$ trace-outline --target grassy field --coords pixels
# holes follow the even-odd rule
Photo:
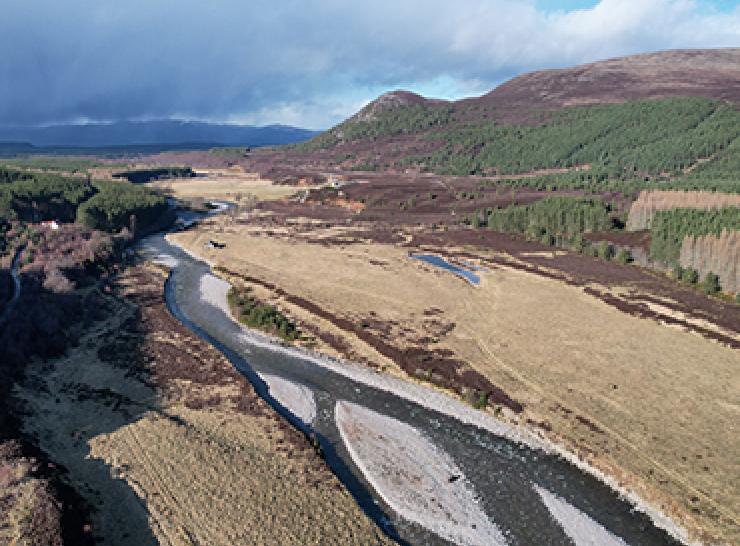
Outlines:
[[[719,537],[730,542],[738,539],[737,440],[731,432],[739,410],[736,394],[740,389],[737,351],[680,329],[626,314],[585,293],[582,288],[505,267],[489,268],[478,287],[407,257],[408,250],[389,244],[320,245],[306,242],[298,233],[276,229],[268,237],[257,228],[218,221],[195,230],[172,235],[172,240],[232,271],[274,284],[289,294],[297,295],[340,317],[374,328],[386,328],[386,335],[400,346],[411,346],[426,337],[436,348],[449,349],[527,408],[520,419],[547,423],[551,436],[670,514],[699,536]],[[400,370],[346,331],[342,336],[352,353],[398,374]],[[313,321],[309,313],[276,297],[271,301],[304,323]],[[224,250],[205,250],[203,244],[213,237],[227,244]],[[330,324],[330,333],[341,337],[342,330]],[[449,331],[439,330],[440,323],[455,326]]]
[[[266,200],[281,199],[297,193],[298,188],[290,186],[274,185],[271,181],[260,179],[252,175],[226,170],[212,170],[204,171],[198,170],[198,173],[203,175],[196,178],[154,182],[149,184],[153,187],[171,191],[175,197],[186,200],[196,198],[228,200],[233,200],[238,196],[254,195],[258,200]]]

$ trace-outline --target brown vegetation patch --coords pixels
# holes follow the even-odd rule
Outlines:
[[[390,341],[390,325],[371,317],[355,321],[334,314],[306,298],[290,294],[273,283],[223,268],[227,274],[266,288],[289,303],[297,306],[316,316],[326,320],[343,331],[352,334],[384,356],[393,361],[410,376],[426,380],[438,386],[463,394],[472,391],[486,395],[489,403],[505,406],[516,413],[523,412],[523,405],[514,399],[478,372],[472,369],[465,363],[451,357],[452,353],[444,349],[432,349],[417,346],[402,348]],[[439,335],[444,335],[454,328],[454,324],[447,324],[437,331]]]
[[[59,546],[63,545],[61,523],[62,509],[49,480],[38,477],[38,460],[24,456],[21,444],[17,441],[0,442],[0,542],[4,544],[22,544],[32,546]]]
[[[588,287],[584,287],[584,292],[595,297],[625,313],[642,318],[652,319],[668,325],[677,326],[704,336],[705,338],[714,340],[727,345],[732,348],[736,349],[740,349],[740,340],[735,338],[681,319],[666,313],[661,313],[654,310],[639,301],[640,297],[646,301],[651,301],[643,296],[633,297],[625,299],[613,295],[607,292]],[[667,305],[661,300],[659,300],[661,305]]]

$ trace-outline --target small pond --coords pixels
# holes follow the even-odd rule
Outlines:
[[[474,285],[480,285],[480,277],[476,274],[469,270],[451,263],[439,256],[430,254],[413,254],[409,257],[423,261],[429,264],[446,270],[463,278]]]

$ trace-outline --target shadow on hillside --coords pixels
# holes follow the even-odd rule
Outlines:
[[[104,355],[99,346],[109,337],[117,338],[127,332],[111,329],[111,321],[121,309],[114,299],[103,295],[94,280],[83,282],[81,288],[69,293],[58,293],[45,289],[35,274],[21,273],[21,293],[5,324],[0,326],[0,441],[19,441],[24,456],[35,458],[39,463],[36,476],[50,479],[57,498],[63,507],[61,520],[64,543],[85,546],[103,539],[109,543],[139,545],[158,544],[149,524],[146,504],[126,482],[115,477],[112,467],[101,460],[91,457],[89,441],[101,435],[110,434],[136,421],[149,411],[162,412],[143,366],[139,366],[144,360],[135,337],[129,339],[126,368],[104,365],[95,369],[89,364]],[[129,382],[123,390],[113,383],[118,376]],[[133,327],[139,322],[137,311],[128,319]],[[105,522],[102,529],[91,526],[92,520]],[[42,536],[40,544],[52,539]]]

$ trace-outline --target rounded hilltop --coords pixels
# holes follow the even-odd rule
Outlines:
[[[740,102],[740,48],[723,49],[673,50],[616,58],[577,66],[571,68],[537,71],[520,75],[504,83],[482,97],[468,100],[494,107],[497,113],[496,118],[517,121],[526,117],[534,109],[556,109],[565,107],[624,102],[635,100],[674,97],[701,97]]]

